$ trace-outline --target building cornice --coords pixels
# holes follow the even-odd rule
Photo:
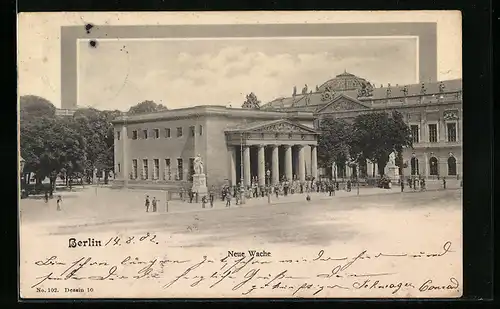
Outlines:
[[[179,119],[203,117],[210,116],[218,116],[234,118],[257,119],[265,117],[266,118],[271,118],[280,119],[285,118],[299,120],[314,120],[314,116],[312,112],[307,112],[295,111],[291,112],[281,111],[255,110],[236,108],[229,108],[222,106],[205,105],[207,106],[198,106],[186,108],[182,108],[153,113],[133,115],[125,115],[118,117],[111,122],[114,124],[135,123],[154,122],[168,120],[175,120]]]

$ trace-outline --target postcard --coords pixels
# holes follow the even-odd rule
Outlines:
[[[459,298],[463,294],[462,223],[462,98],[461,13],[457,11],[314,11],[308,12],[93,12],[23,13],[18,14],[19,164],[19,299],[186,298]]]

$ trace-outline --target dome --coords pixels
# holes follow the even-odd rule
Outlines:
[[[344,73],[338,75],[334,78],[327,81],[319,87],[319,91],[324,91],[328,88],[336,92],[350,91],[362,89],[364,85],[370,87],[372,86],[369,82],[362,78],[358,77],[353,74],[344,71]]]

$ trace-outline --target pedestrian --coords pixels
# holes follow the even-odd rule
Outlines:
[[[214,198],[215,198],[213,186],[211,191],[210,189],[209,195],[210,207],[213,208]]]
[[[230,207],[231,205],[231,195],[229,192],[226,196],[226,207]]]
[[[443,176],[443,189],[446,189],[446,180]]]
[[[189,193],[189,203],[192,203],[194,198],[194,193],[190,188]]]
[[[58,196],[57,201],[57,211],[60,211],[61,210],[62,198],[61,196]]]
[[[44,196],[45,203],[48,203],[49,195],[48,197],[48,193],[46,190]]]
[[[404,185],[405,187],[404,181],[401,181],[401,192],[404,192]]]
[[[184,192],[184,188],[181,187],[179,193],[181,201],[184,202],[185,200]]]
[[[145,202],[146,212],[149,212],[150,201],[149,196],[150,195],[146,195]]]
[[[207,200],[206,196],[205,194],[202,198],[202,208],[206,208],[205,207]]]
[[[157,210],[157,202],[156,197],[153,197],[152,204],[152,212],[156,212]]]
[[[311,199],[310,195],[309,194],[308,192],[306,196],[306,201],[308,201],[308,203]]]
[[[276,198],[279,198],[279,187],[277,183],[274,188],[275,194]]]

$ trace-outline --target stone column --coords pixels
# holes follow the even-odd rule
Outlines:
[[[300,145],[299,147],[298,145],[298,178],[300,182],[305,182],[305,163],[304,146]]]
[[[279,149],[277,145],[273,145],[272,152],[272,184],[274,185],[278,183],[279,183]]]
[[[244,184],[245,186],[249,186],[251,183],[251,177],[250,154],[250,150],[249,146],[243,146],[243,151],[244,179]]]
[[[293,179],[292,160],[292,150],[290,145],[284,145],[285,151],[285,177],[286,177],[288,181],[291,181]]]
[[[124,182],[124,186],[128,185],[129,175],[129,164],[131,164],[131,162],[129,162],[128,149],[128,137],[127,126],[123,125],[122,128],[121,132],[122,146],[122,160],[120,170],[121,168],[121,175],[123,176]]]
[[[367,171],[367,177],[370,178],[373,176],[373,166],[370,160],[366,159]]]
[[[374,162],[373,165],[374,163],[375,171],[375,177],[378,177],[379,176],[378,165],[378,164]]]
[[[265,186],[266,179],[265,160],[265,150],[264,145],[258,145],[258,178],[259,186]]]
[[[230,157],[230,177],[231,185],[233,186],[237,184],[238,182],[238,180],[236,178],[236,146],[231,146],[229,147]]]
[[[317,163],[317,147],[314,145],[312,145],[311,148],[311,176],[316,179],[317,179],[317,174],[318,170]]]
[[[422,166],[423,168],[423,176],[426,178],[428,178],[429,174],[429,167],[428,169],[429,161],[428,156],[426,152],[424,152],[424,161]]]

